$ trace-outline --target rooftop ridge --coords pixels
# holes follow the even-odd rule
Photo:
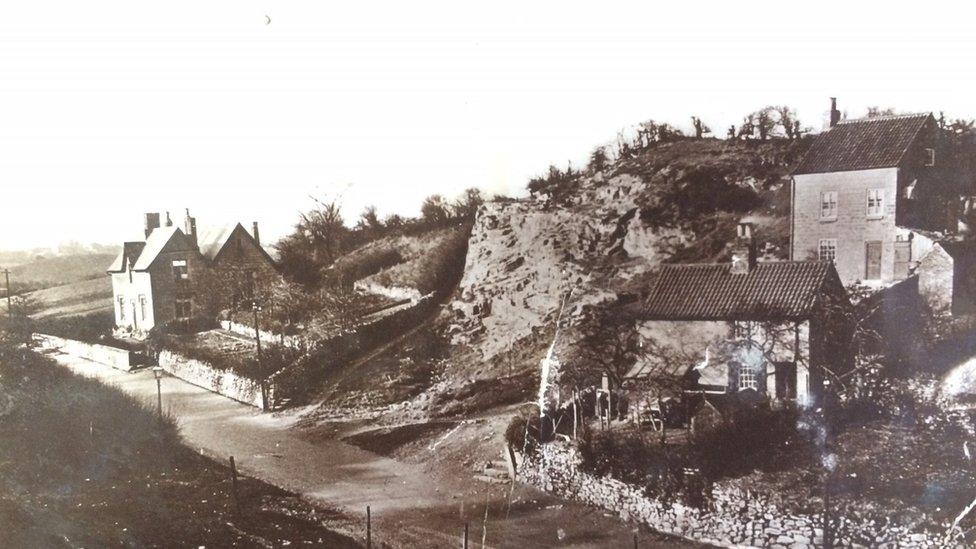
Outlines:
[[[907,119],[928,117],[933,114],[930,112],[922,112],[918,113],[912,113],[888,115],[866,117],[847,119],[843,119],[837,122],[837,125],[844,125],[858,123],[864,123],[885,121]]]

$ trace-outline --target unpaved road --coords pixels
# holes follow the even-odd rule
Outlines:
[[[169,376],[162,378],[163,410],[175,417],[187,444],[208,456],[222,460],[234,455],[238,467],[245,473],[331,507],[364,517],[367,504],[372,509],[374,544],[378,539],[394,547],[459,547],[465,521],[469,524],[471,547],[479,547],[484,534],[487,547],[633,547],[636,532],[640,547],[698,547],[702,546],[627,525],[596,510],[557,499],[525,486],[518,486],[510,493],[508,487],[489,487],[470,479],[434,477],[420,466],[382,457],[338,440],[307,441],[291,428],[293,417],[269,415]],[[75,372],[114,385],[133,396],[155,406],[156,382],[150,370],[128,373],[66,354],[52,353],[52,357]],[[488,507],[487,529],[483,518]]]

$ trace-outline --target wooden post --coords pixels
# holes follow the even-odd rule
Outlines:
[[[577,405],[578,401],[578,397],[577,390],[574,389],[573,394],[573,438],[574,440],[578,439],[577,431],[578,415],[578,407]]]
[[[234,457],[230,456],[229,460],[230,464],[232,479],[232,494],[234,501],[235,508],[238,513],[240,512],[240,505],[238,489],[238,476]]]
[[[366,506],[366,515],[367,519],[366,526],[366,545],[367,549],[371,549],[371,511],[370,506]]]
[[[463,542],[463,549],[468,549],[468,539],[469,527],[469,523],[466,522],[464,525]]]
[[[638,535],[635,533],[633,537],[633,545],[634,549],[638,549]]]

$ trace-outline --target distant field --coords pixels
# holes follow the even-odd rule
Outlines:
[[[111,278],[105,273],[100,277],[32,292],[28,295],[39,303],[41,310],[33,316],[40,318],[90,315],[113,310]]]
[[[19,289],[31,290],[41,288],[49,288],[96,278],[107,278],[106,271],[115,257],[113,254],[92,253],[35,259],[30,262],[10,267],[11,286],[16,293]]]

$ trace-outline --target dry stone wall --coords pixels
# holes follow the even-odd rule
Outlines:
[[[788,513],[767,499],[734,489],[713,488],[707,506],[702,509],[681,504],[663,502],[646,496],[641,488],[609,477],[598,477],[581,470],[578,456],[569,444],[558,442],[544,445],[536,455],[520,462],[517,479],[562,497],[605,509],[617,514],[624,520],[642,523],[656,530],[725,547],[761,547],[795,549],[812,549],[823,545],[822,517]],[[916,548],[945,546],[941,533],[912,531],[896,525],[839,517],[835,530],[835,545],[839,547]]]

